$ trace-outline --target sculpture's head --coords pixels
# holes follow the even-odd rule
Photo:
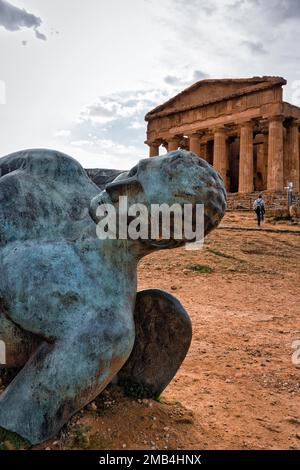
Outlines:
[[[193,153],[183,150],[178,150],[159,157],[143,159],[129,171],[121,174],[91,201],[90,214],[94,221],[98,223],[97,207],[105,203],[118,205],[120,195],[128,197],[128,207],[137,203],[145,205],[150,215],[152,204],[160,205],[164,203],[171,207],[175,203],[182,207],[186,204],[192,205],[194,218],[196,205],[204,204],[204,236],[219,224],[224,214],[226,206],[226,193],[222,179],[212,166]],[[164,248],[177,246],[188,240],[174,237],[174,227],[171,228],[169,239],[163,240],[159,237],[154,239],[149,236],[148,240],[140,240],[151,248]],[[149,216],[149,225],[152,223]],[[151,231],[149,226],[149,235]]]

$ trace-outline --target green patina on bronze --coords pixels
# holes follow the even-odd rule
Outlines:
[[[162,244],[156,241],[100,240],[96,237],[97,207],[100,202],[115,202],[118,195],[127,195],[129,205],[135,202],[147,204],[200,203],[205,204],[205,234],[216,227],[225,213],[226,196],[222,179],[208,163],[187,151],[174,151],[162,157],[141,160],[129,173],[120,176],[101,192],[77,161],[59,152],[41,149],[18,152],[0,159],[0,339],[6,342],[7,367],[23,367],[0,397],[0,427],[18,434],[33,444],[41,442],[55,435],[73,414],[95,398],[116,376],[122,381],[143,384],[158,395],[175,374],[189,347],[191,329],[189,320],[173,298],[166,298],[163,293],[141,294],[136,304],[136,271],[139,260],[156,249],[178,247],[182,241],[172,239]],[[159,335],[159,313],[151,324],[151,318],[156,310],[167,319],[164,330]],[[144,312],[142,325],[136,312]],[[173,345],[181,353],[172,357]],[[135,351],[146,350],[147,354],[140,356]],[[186,328],[181,341],[181,324]],[[160,363],[160,350],[165,352]]]

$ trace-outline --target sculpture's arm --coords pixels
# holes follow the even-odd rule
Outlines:
[[[74,328],[65,333],[53,343],[43,342],[31,358],[0,397],[0,427],[16,433],[27,440],[32,444],[37,444],[54,436],[73,414],[82,408],[96,397],[107,385],[126,361],[133,346],[133,336],[123,326],[121,319],[116,318],[111,314],[112,324],[99,322],[98,312],[86,311],[81,318],[74,312],[76,319]]]
[[[187,353],[191,342],[192,334],[192,327],[190,319],[185,309],[175,297],[165,291],[157,289],[147,289],[137,293],[134,316],[136,332],[136,338],[134,347],[128,360],[118,374],[118,383],[124,387],[126,392],[140,397],[157,398],[175,375]]]

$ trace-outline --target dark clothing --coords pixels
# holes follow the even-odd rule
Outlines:
[[[260,226],[261,221],[265,220],[264,219],[265,208],[263,199],[261,198],[259,198],[254,201],[253,208],[255,212],[256,213],[258,226]]]
[[[258,226],[260,226],[261,221],[265,220],[264,219],[264,208],[259,206],[258,206],[255,211],[256,213]]]

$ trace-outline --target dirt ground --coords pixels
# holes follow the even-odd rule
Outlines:
[[[207,237],[204,250],[191,252],[181,249],[174,252],[157,253],[144,260],[140,268],[140,288],[157,287],[171,291],[178,297],[191,316],[193,324],[193,341],[188,356],[177,375],[164,394],[166,399],[179,401],[193,412],[194,422],[185,438],[184,447],[189,448],[216,449],[278,449],[291,448],[300,449],[300,369],[293,364],[291,344],[300,337],[300,233],[277,233],[265,230],[299,230],[299,226],[265,224],[260,231],[236,230],[232,228],[256,228],[252,213],[228,213],[220,228]],[[212,273],[192,272],[191,267],[198,264],[210,266]]]
[[[236,213],[228,212],[220,228],[206,238],[204,249],[200,251],[175,250],[156,253],[144,259],[139,268],[139,289],[154,287],[164,289],[174,294],[188,311],[193,322],[193,340],[189,353],[176,376],[164,392],[160,401],[131,399],[123,397],[118,387],[110,387],[96,401],[76,416],[57,438],[37,448],[137,449],[300,449],[300,367],[292,362],[292,342],[300,339],[300,226],[291,226],[286,223],[272,225],[266,221],[261,230],[248,230],[256,227],[252,213]]]

